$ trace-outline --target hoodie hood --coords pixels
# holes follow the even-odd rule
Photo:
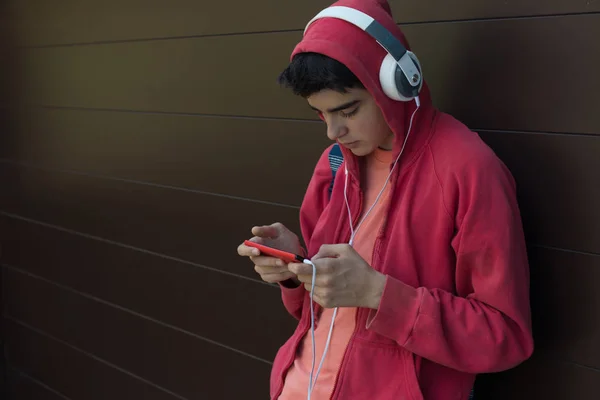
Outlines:
[[[384,93],[380,83],[379,76],[380,66],[387,53],[370,35],[348,22],[335,18],[322,18],[312,23],[301,41],[297,44],[292,53],[290,59],[300,52],[313,52],[326,55],[342,63],[352,71],[370,93],[382,111],[386,121],[395,135],[394,144],[394,159],[399,152],[407,132],[411,116],[416,108],[416,101],[402,102],[391,99]],[[401,30],[394,21],[389,4],[384,0],[340,0],[330,5],[351,7],[367,14],[381,24],[397,38],[410,51],[410,46]],[[431,100],[429,90],[423,72],[423,86],[419,97],[421,106],[414,118],[412,130],[403,155],[404,162],[411,158],[409,154],[417,150],[426,132],[421,132],[424,123],[430,118]],[[341,145],[346,160],[352,159],[351,153]]]

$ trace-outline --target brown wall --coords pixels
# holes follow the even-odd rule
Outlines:
[[[274,83],[306,21],[329,2],[312,0],[289,2],[237,0],[233,2],[108,0],[13,1],[20,52],[23,106],[14,135],[2,133],[0,145],[0,222],[3,233],[2,274],[5,330],[14,399],[58,400],[133,399],[266,399],[271,359],[295,326],[283,310],[277,289],[259,281],[251,266],[235,254],[236,245],[249,235],[250,226],[278,220],[297,230],[297,211],[314,164],[327,142],[321,125],[304,103]],[[564,0],[505,2],[486,0],[459,0],[446,10],[448,1],[391,1],[394,12],[421,59],[437,105],[475,128],[509,166],[517,179],[531,256],[533,301],[537,347],[534,358],[512,372],[479,379],[481,399],[600,399],[600,161],[600,2]],[[274,167],[278,162],[296,166],[296,171]],[[266,178],[260,181],[247,177],[246,170]]]

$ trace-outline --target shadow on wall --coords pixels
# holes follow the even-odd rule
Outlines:
[[[16,44],[17,43],[13,27],[13,23],[15,19],[11,17],[8,2],[0,0],[0,111],[0,159],[5,158],[6,154],[10,154],[8,149],[14,149],[17,144],[15,140],[16,135],[9,134],[8,132],[16,129],[17,115],[19,108],[19,92],[18,88],[19,76],[18,57],[19,53]]]
[[[16,50],[13,45],[14,41],[13,30],[11,24],[13,20],[9,15],[8,2],[4,1],[0,1],[0,159],[4,158],[8,147],[14,146],[13,136],[8,133],[14,127],[15,103],[15,70]],[[0,317],[0,398],[5,399],[9,399],[8,376],[8,369],[5,344],[5,336],[4,319]],[[3,271],[0,267],[0,310],[4,310],[4,305],[3,300],[4,296],[3,289]],[[0,260],[2,257],[4,238],[6,231],[4,224],[0,223]]]
[[[528,69],[511,49],[519,41],[527,40],[527,36],[513,29],[503,30],[499,36],[497,29],[481,30],[482,35],[475,36],[454,37],[448,48],[442,51],[449,53],[443,58],[449,63],[440,69],[442,75],[433,77],[436,82],[443,82],[443,86],[433,90],[434,103],[447,104],[469,104],[474,106],[468,109],[455,108],[441,111],[448,112],[474,130],[484,131],[487,127],[484,121],[497,121],[494,125],[512,127],[527,126],[526,122],[532,105],[520,104],[520,98],[530,98],[526,93],[531,92],[531,82],[536,72]],[[474,391],[476,400],[508,398],[514,387],[527,388],[536,388],[535,380],[540,377],[527,371],[529,360],[520,366],[507,372],[478,375]],[[514,146],[522,146],[524,141],[495,140],[501,133],[489,135],[479,134],[511,171],[517,182],[518,188],[522,185],[521,177],[530,182],[524,174],[523,166],[529,164],[532,160],[522,156],[535,149],[514,151]],[[518,198],[522,212],[526,237],[530,237],[537,227],[526,223],[538,219],[528,214],[536,212],[536,207],[543,200],[529,195],[540,191],[529,190],[526,197],[519,189]],[[534,325],[534,339],[536,343],[540,340],[541,329],[535,324],[537,313],[547,300],[548,293],[542,295],[537,288],[535,262],[531,262],[531,296]],[[512,102],[513,106],[508,109],[498,107],[498,104],[507,104],[500,96],[505,96],[505,91],[498,93],[497,87],[514,87]],[[452,98],[458,96],[472,96],[473,93],[486,93],[485,98],[474,98],[468,102],[453,102]],[[525,375],[532,380],[532,385],[523,384],[522,380]],[[530,48],[532,52],[549,51]],[[535,398],[535,390],[532,389],[531,398]],[[443,101],[435,101],[436,97],[440,98],[444,97]],[[518,47],[525,47],[522,42]]]

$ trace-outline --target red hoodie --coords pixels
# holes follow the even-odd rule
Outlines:
[[[386,220],[375,242],[372,267],[386,275],[386,285],[378,310],[358,309],[355,330],[347,347],[332,398],[358,400],[463,400],[468,398],[477,373],[497,372],[514,367],[528,358],[533,352],[529,298],[529,274],[525,243],[513,178],[505,166],[479,136],[454,118],[435,109],[426,83],[420,95],[421,106],[416,115],[412,132],[391,181],[391,196]],[[395,135],[394,160],[399,153],[416,102],[403,103],[388,99],[379,85],[379,67],[386,53],[370,36],[345,21],[326,17],[313,23],[293,52],[319,52],[342,62],[358,77],[377,102]],[[309,257],[317,253],[322,244],[348,243],[350,231],[344,196],[344,168],[337,174],[331,197],[327,194],[332,176],[328,159],[329,148],[323,152],[308,186],[300,212],[300,222]],[[310,327],[310,298],[304,287],[289,289],[281,286],[283,303],[290,314],[300,321],[294,334],[281,348],[274,361],[270,387],[271,398],[276,399],[282,391],[286,372],[293,362],[298,346]],[[369,14],[408,46],[404,36],[392,19],[389,5],[383,0],[342,0],[333,4],[352,7]],[[341,146],[348,169],[348,200],[355,223],[363,205],[358,158]]]

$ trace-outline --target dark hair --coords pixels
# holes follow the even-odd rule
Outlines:
[[[316,53],[309,52],[296,54],[288,66],[279,76],[278,83],[287,88],[291,88],[294,94],[306,97],[325,89],[330,89],[342,93],[346,93],[348,88],[364,88],[364,86],[354,74],[343,64],[336,60],[322,54]]]

